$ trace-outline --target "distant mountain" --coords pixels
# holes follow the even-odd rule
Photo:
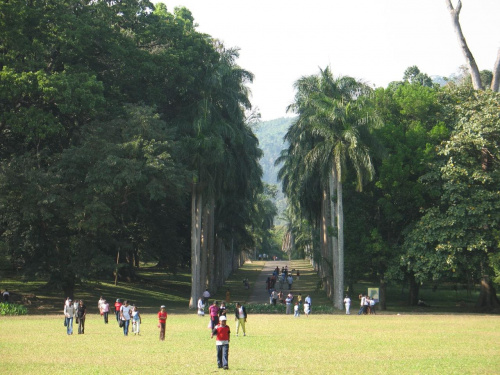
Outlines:
[[[277,177],[279,167],[275,167],[274,164],[275,160],[279,157],[281,151],[287,147],[283,139],[294,118],[280,118],[278,119],[262,122],[258,124],[254,131],[259,141],[259,145],[265,154],[260,161],[264,172],[263,177],[264,182],[271,184],[278,184]]]
[[[275,161],[279,156],[282,150],[289,146],[283,141],[283,139],[294,118],[280,118],[278,119],[262,122],[253,130],[259,140],[259,145],[264,154],[260,161],[263,171],[263,181],[269,184],[278,185],[278,195],[275,202],[278,209],[278,217],[275,221],[275,224],[281,224],[281,220],[279,218],[286,207],[286,202],[283,194],[281,190],[281,184],[277,179],[278,172],[281,166],[274,166]]]

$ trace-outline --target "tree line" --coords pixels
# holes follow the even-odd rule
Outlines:
[[[262,153],[251,127],[259,116],[251,110],[247,85],[254,76],[237,65],[238,50],[227,47],[213,37],[198,32],[191,11],[178,7],[171,14],[164,4],[153,4],[146,0],[9,0],[0,4],[0,252],[21,276],[47,278],[49,286],[61,289],[69,297],[77,284],[104,278],[133,279],[140,260],[152,262],[173,272],[186,265],[192,268],[193,282],[191,299],[194,305],[206,286],[216,290],[232,270],[240,266],[249,252],[268,238],[267,230],[275,209],[261,180],[262,170],[258,163]]]
[[[442,282],[466,284],[469,288],[481,283],[479,307],[496,307],[500,306],[491,280],[500,281],[499,223],[500,217],[500,94],[491,90],[474,89],[469,73],[442,87],[433,83],[429,76],[414,66],[407,69],[402,80],[390,83],[388,87],[374,89],[351,77],[335,77],[329,67],[314,75],[303,77],[296,82],[296,98],[289,109],[298,115],[285,136],[289,145],[277,160],[284,192],[289,201],[287,216],[287,236],[293,239],[291,252],[311,258],[335,307],[341,309],[344,290],[352,292],[356,281],[363,280],[378,280],[381,292],[381,307],[385,308],[386,288],[389,281],[409,284],[409,304],[417,305],[420,286],[424,284],[437,285]],[[492,79],[492,72],[482,72],[483,87],[488,87]]]

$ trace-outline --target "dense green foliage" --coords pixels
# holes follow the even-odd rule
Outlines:
[[[27,313],[27,309],[24,305],[20,305],[12,303],[0,303],[0,315],[26,315]]]
[[[250,106],[246,85],[254,76],[236,65],[237,49],[227,49],[212,37],[197,32],[191,13],[184,7],[168,13],[166,6],[145,0],[98,1],[30,1],[14,0],[0,3],[0,138],[0,256],[10,259],[11,266],[29,277],[50,277],[49,283],[71,295],[76,283],[109,277],[132,277],[140,259],[153,261],[174,271],[190,263],[190,190],[194,180],[217,207],[213,226],[220,241],[226,241],[237,254],[255,245],[250,226],[268,221],[269,212],[260,213],[256,208],[258,195],[263,193],[258,162],[261,152],[247,116]]]
[[[348,171],[343,176],[343,188],[345,220],[345,278],[348,292],[360,280],[372,280],[380,283],[382,309],[385,305],[387,282],[409,282],[409,303],[416,306],[419,298],[419,286],[425,283],[437,286],[444,281],[465,285],[469,289],[481,282],[492,298],[480,298],[478,305],[492,307],[499,305],[487,278],[499,280],[499,208],[498,139],[500,98],[498,93],[473,91],[467,83],[457,84],[451,83],[444,87],[433,85],[428,76],[415,67],[407,68],[403,80],[378,89],[369,97],[380,125],[371,127],[370,132],[376,141],[370,144],[368,151],[374,163],[375,171],[374,179],[359,192],[359,175]],[[314,246],[320,246],[321,225],[329,218],[318,220],[318,215],[324,215],[325,206],[321,199],[323,182],[313,179],[324,175],[327,159],[315,167],[311,165],[312,156],[299,150],[312,150],[327,139],[326,132],[308,132],[306,126],[293,137],[289,136],[301,124],[298,120],[287,133],[290,146],[278,161],[283,163],[281,173],[284,191],[292,203],[301,207],[289,216],[289,227],[295,239],[296,253],[310,254],[318,263],[325,262],[335,269],[335,248],[331,246],[327,252],[314,251]],[[318,108],[309,115],[316,124],[321,124],[321,113],[327,109]],[[364,124],[368,124],[366,114],[356,118]],[[335,103],[322,102],[333,110]],[[329,235],[338,236],[341,231],[331,231]],[[342,118],[338,112],[332,119]],[[357,123],[355,114],[350,123]]]

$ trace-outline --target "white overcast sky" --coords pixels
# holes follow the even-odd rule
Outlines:
[[[177,5],[190,9],[198,26],[197,30],[222,40],[227,47],[240,47],[239,65],[255,75],[254,83],[250,86],[252,93],[252,104],[259,109],[264,121],[286,116],[286,108],[294,99],[293,83],[302,76],[318,73],[320,69],[330,65],[335,76],[346,75],[355,77],[377,87],[385,87],[389,82],[401,79],[407,66],[417,65],[421,71],[430,75],[451,76],[465,62],[452,26],[450,17],[444,0],[252,0],[152,0],[165,3],[171,13]],[[465,37],[480,69],[492,70],[500,43],[500,0],[462,0],[461,23]]]

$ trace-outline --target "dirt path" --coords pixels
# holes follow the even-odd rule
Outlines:
[[[277,265],[280,269],[286,265],[292,272],[294,279],[292,293],[295,295],[301,294],[303,298],[308,295],[312,296],[313,304],[322,305],[331,304],[323,290],[318,290],[318,285],[319,279],[317,274],[307,260],[294,260],[290,261],[282,260],[280,261],[267,261],[256,280],[247,303],[269,303],[269,295],[266,289],[266,283],[267,277],[271,276],[273,271]],[[288,285],[284,284],[282,289],[285,294],[288,293]],[[296,270],[300,270],[300,279],[296,280]],[[279,284],[277,283],[276,288],[279,292]]]
[[[278,261],[267,261],[264,266],[260,274],[256,280],[251,294],[247,303],[269,303],[269,295],[266,289],[266,283],[267,277],[271,276],[273,271],[280,262]]]

